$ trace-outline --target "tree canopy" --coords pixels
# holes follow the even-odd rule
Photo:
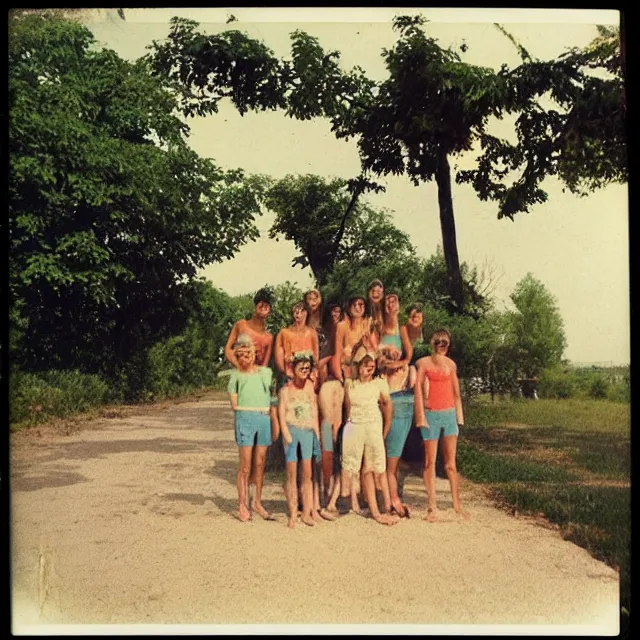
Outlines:
[[[203,266],[231,257],[244,244],[259,235],[254,219],[260,213],[256,183],[246,179],[241,170],[223,171],[210,160],[198,157],[184,141],[189,129],[178,117],[176,98],[167,83],[151,74],[147,60],[128,63],[111,50],[98,48],[91,33],[82,25],[47,14],[13,15],[10,22],[9,55],[9,196],[10,280],[12,345],[18,347],[13,360],[37,366],[54,363],[94,370],[126,360],[131,350],[175,329],[184,321],[185,304],[193,294],[188,283]],[[111,346],[96,354],[95,343]]]

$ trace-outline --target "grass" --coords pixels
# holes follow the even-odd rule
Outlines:
[[[621,630],[628,624],[630,591],[630,404],[587,399],[491,401],[481,396],[469,403],[465,410],[465,425],[459,445],[458,459],[460,472],[471,481],[486,485],[494,499],[504,507],[526,514],[541,516],[558,526],[562,536],[588,550],[594,556],[620,571]]]

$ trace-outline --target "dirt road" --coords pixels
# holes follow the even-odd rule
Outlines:
[[[565,625],[566,632],[617,634],[619,602],[617,573],[547,527],[497,511],[474,485],[462,482],[462,499],[472,518],[464,524],[453,519],[447,481],[438,480],[438,501],[445,510],[439,523],[424,522],[424,491],[420,477],[407,477],[404,500],[413,507],[413,517],[389,528],[353,514],[309,528],[301,524],[293,531],[287,529],[283,488],[272,479],[265,488],[266,505],[279,520],[242,523],[231,516],[236,506],[237,450],[233,438],[232,415],[224,394],[213,393],[191,401],[144,408],[129,407],[112,417],[82,422],[70,430],[43,427],[11,436],[13,633],[32,631],[39,625],[82,624],[280,624],[534,625],[533,634],[544,625]]]

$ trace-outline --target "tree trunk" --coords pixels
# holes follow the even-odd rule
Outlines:
[[[436,174],[436,180],[438,188],[438,198],[443,246],[443,250],[446,264],[450,292],[455,308],[455,313],[462,313],[464,309],[462,282],[457,246],[454,215],[451,191],[451,172],[446,152],[441,152],[439,156],[438,168]]]

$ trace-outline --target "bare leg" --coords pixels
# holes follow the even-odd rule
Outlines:
[[[278,416],[277,407],[272,405],[269,412],[270,413],[271,429],[272,441],[275,442],[278,438],[280,434],[280,425]]]
[[[384,509],[386,513],[391,513],[391,503],[390,494],[387,476],[385,470],[380,473],[374,473],[374,480],[376,477],[380,486],[383,498]]]
[[[341,477],[337,476],[329,502],[326,510],[333,513],[337,513],[337,500],[340,496],[341,490],[341,483],[340,478]]]
[[[391,505],[401,517],[406,516],[406,508],[403,504],[398,494],[398,475],[399,457],[391,457],[387,459],[387,467],[386,471]]]
[[[453,506],[456,513],[465,519],[469,519],[469,514],[461,509],[459,495],[459,478],[456,463],[456,453],[458,436],[454,435],[443,437],[442,441],[443,453],[445,468],[451,489]]]
[[[241,521],[245,522],[251,519],[251,514],[248,505],[248,480],[251,468],[252,447],[247,446],[243,447],[239,447],[239,467],[237,477],[237,487],[239,502],[239,511],[238,516]]]
[[[378,508],[375,492],[375,484],[373,472],[367,472],[364,474],[363,485],[363,491],[366,496],[371,514],[374,519],[381,524],[390,525],[396,524],[399,520],[398,516],[393,516],[389,514],[382,514]],[[384,485],[386,485],[386,479],[385,477]],[[384,477],[384,474],[378,474]]]
[[[273,519],[273,516],[265,510],[261,503],[264,475],[264,469],[267,447],[265,446],[256,446],[254,459],[255,463],[255,483],[256,487],[255,494],[251,505],[252,509],[265,519]]]
[[[437,520],[436,496],[435,467],[436,458],[437,454],[438,440],[424,440],[425,461],[425,465],[423,474],[423,478],[427,495],[427,513],[426,520],[433,522]]]
[[[297,507],[297,461],[287,462],[287,480],[285,484],[285,493],[287,500],[289,514],[288,523],[288,527],[292,529],[295,528],[298,510]]]
[[[302,488],[303,510],[301,518],[302,522],[309,526],[314,526],[315,522],[312,516],[312,509],[313,499],[311,459],[302,460]]]

